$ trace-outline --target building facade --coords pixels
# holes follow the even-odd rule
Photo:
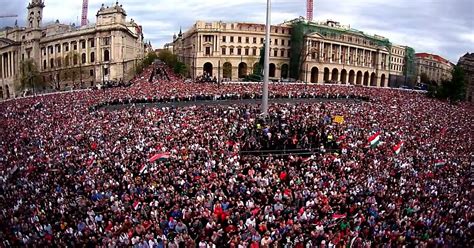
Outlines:
[[[403,73],[405,58],[404,47],[398,46],[399,50],[393,47],[389,40],[380,36],[370,36],[359,31],[332,21],[318,23],[310,22],[300,18],[295,20],[271,27],[270,68],[269,73],[271,80],[284,80],[289,78],[314,83],[335,83],[387,87],[389,75]],[[174,38],[172,43],[168,45],[178,57],[184,63],[190,68],[188,76],[193,77],[205,74],[228,80],[240,80],[253,72],[259,65],[264,45],[265,25],[250,23],[230,23],[197,21],[192,28]]]
[[[79,27],[59,23],[59,21],[43,26],[42,21],[42,14],[45,7],[43,0],[31,0],[27,8],[27,27],[20,27],[6,28],[0,35],[0,94],[0,98],[4,99],[14,97],[19,93],[15,91],[20,75],[21,62],[29,59],[33,60],[48,88],[55,89],[62,89],[70,87],[88,87],[109,80],[130,80],[136,63],[143,58],[149,44],[144,43],[142,28],[132,20],[126,21],[127,14],[122,6],[117,3],[112,6],[102,6],[97,12],[95,24]]]
[[[466,100],[472,103],[474,100],[474,53],[466,53],[465,55],[460,58],[457,65],[463,68],[465,74],[466,84]]]
[[[454,65],[446,59],[445,59],[438,55],[426,53],[415,53],[416,61],[416,67],[417,75],[421,77],[422,74],[426,74],[429,80],[435,82],[439,85],[444,80],[451,80],[451,73],[453,69]]]

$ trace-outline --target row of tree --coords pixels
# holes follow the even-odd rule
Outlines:
[[[188,70],[186,66],[183,62],[179,61],[177,55],[173,54],[171,51],[167,50],[161,50],[159,54],[158,53],[158,58],[172,68],[175,73],[184,76],[187,74],[187,70]]]
[[[451,73],[451,80],[443,80],[439,85],[435,83],[429,84],[428,93],[429,97],[434,97],[440,99],[445,99],[453,102],[457,101],[461,101],[465,100],[466,88],[466,79],[464,70],[459,66],[455,66]],[[423,83],[423,75],[421,75],[421,80]]]

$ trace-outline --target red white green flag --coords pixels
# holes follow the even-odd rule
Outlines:
[[[170,155],[170,153],[168,152],[164,153],[160,153],[153,156],[149,159],[150,164],[151,163],[157,160],[161,161],[169,159]]]
[[[394,153],[398,155],[400,153],[401,149],[404,144],[404,143],[402,140],[401,142],[394,146],[393,149],[393,151],[396,152]]]
[[[369,137],[368,141],[371,146],[374,147],[378,145],[380,141],[381,133],[379,130],[378,132],[377,132],[371,136]]]

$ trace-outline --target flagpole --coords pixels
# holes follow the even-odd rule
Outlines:
[[[267,0],[266,22],[265,46],[264,55],[264,77],[263,86],[262,107],[262,114],[265,116],[269,115],[268,114],[268,94],[269,72],[269,62],[270,42],[270,38],[271,8],[271,0]]]

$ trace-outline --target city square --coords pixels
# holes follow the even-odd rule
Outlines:
[[[59,21],[43,25],[47,1],[32,0],[27,3],[25,27],[16,24],[0,31],[0,75],[1,81],[0,130],[0,238],[2,247],[321,247],[470,247],[474,245],[474,219],[472,208],[472,170],[474,163],[472,122],[474,115],[472,100],[474,53],[464,52],[457,64],[432,52],[416,52],[411,46],[396,44],[381,35],[371,35],[335,21],[313,21],[313,1],[303,1],[306,16],[271,25],[241,21],[196,21],[169,38],[159,50],[147,38],[147,27],[126,11],[134,7],[130,2],[102,4],[94,12],[95,23],[89,20],[87,1],[82,1],[81,25],[64,24]]]

